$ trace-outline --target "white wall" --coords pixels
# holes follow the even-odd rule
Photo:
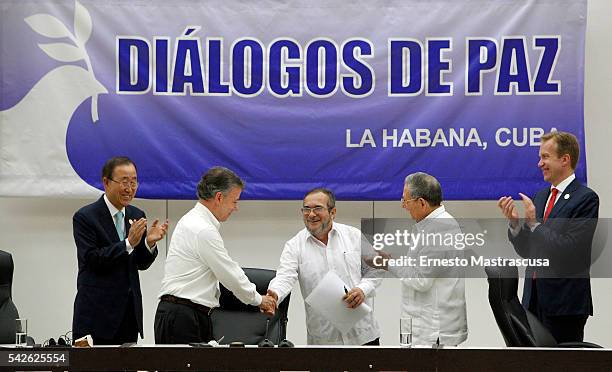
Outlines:
[[[38,342],[64,333],[71,329],[72,309],[76,285],[76,255],[72,234],[71,219],[74,212],[91,200],[0,198],[0,248],[13,254],[15,265],[13,296],[22,317],[28,317],[30,332]],[[588,10],[585,98],[586,154],[589,166],[588,175],[589,185],[599,193],[601,200],[600,213],[601,217],[610,217],[612,206],[612,179],[610,175],[609,134],[608,124],[612,115],[610,96],[612,89],[612,74],[610,68],[612,53],[608,37],[612,30],[612,3],[608,0],[590,0]],[[300,203],[296,201],[261,202],[242,201],[238,212],[221,228],[225,243],[233,257],[244,266],[275,268],[284,242],[302,227],[298,213]],[[468,309],[469,337],[466,346],[504,346],[490,310],[487,298],[487,284],[485,279],[469,279],[466,286]],[[587,323],[585,339],[612,347],[612,317],[611,279],[592,279],[595,314]],[[386,280],[380,288],[375,308],[383,332],[382,343],[386,345],[397,345],[397,321],[399,313],[399,286],[396,280]],[[148,271],[141,273],[144,305],[145,343],[153,343],[153,318],[156,306],[156,296],[162,279],[166,242],[162,240],[160,256]],[[338,221],[358,226],[362,217],[370,217],[374,207],[376,217],[404,217],[398,202],[338,202]],[[194,202],[176,201],[152,201],[138,200],[135,204],[144,209],[150,217],[166,218],[166,207],[172,228],[182,214],[192,206]],[[295,288],[290,307],[288,337],[298,344],[305,344],[304,308],[299,288]],[[494,202],[446,202],[447,208],[457,217],[499,217]]]

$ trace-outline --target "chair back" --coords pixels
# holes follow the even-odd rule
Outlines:
[[[15,319],[19,318],[18,312],[12,300],[12,286],[14,265],[11,253],[0,251],[0,344],[11,344],[15,342],[16,323]]]
[[[550,332],[533,313],[523,308],[517,296],[518,284],[518,267],[486,267],[485,271],[488,277],[489,287],[489,301],[499,328],[507,346],[514,347],[575,347],[602,348],[598,345],[584,342],[559,344]]]
[[[213,338],[217,340],[224,336],[222,344],[227,344],[236,341],[240,341],[248,345],[256,345],[265,338],[267,318],[269,319],[268,330],[268,339],[277,345],[281,341],[286,338],[286,325],[290,294],[279,304],[274,317],[269,317],[262,313],[258,307],[244,304],[239,300],[224,286],[220,285],[220,307],[213,311],[211,317],[213,332]],[[260,294],[266,294],[269,282],[277,275],[274,270],[254,268],[243,268],[245,273],[251,282],[255,284]]]
[[[505,267],[492,266],[484,268],[488,278],[489,288],[488,299],[495,318],[502,335],[507,346],[514,347],[531,347],[536,346],[527,317],[526,311],[522,306],[517,296],[518,286],[518,271],[517,267]]]

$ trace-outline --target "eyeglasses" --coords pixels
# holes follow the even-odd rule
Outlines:
[[[317,206],[315,207],[303,207],[299,210],[305,215],[309,215],[311,212],[315,212],[315,214],[319,214],[326,210],[328,210],[330,209],[322,206]]]
[[[137,180],[133,180],[131,181],[125,180],[117,181],[111,178],[108,179],[110,180],[121,185],[121,186],[125,188],[129,188],[133,189],[137,188],[139,183],[138,182]]]
[[[403,196],[400,201],[401,201],[402,206],[406,205],[407,202],[412,201],[418,200],[419,198],[404,199]]]

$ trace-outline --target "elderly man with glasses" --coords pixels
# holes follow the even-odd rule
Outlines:
[[[465,281],[462,270],[453,267],[435,266],[420,266],[410,267],[390,266],[386,269],[402,280],[401,318],[412,318],[413,345],[428,346],[435,344],[441,344],[449,346],[457,346],[466,340],[468,335],[465,294]],[[462,252],[435,238],[461,235],[460,227],[452,215],[447,212],[442,202],[442,191],[440,183],[435,177],[423,172],[416,172],[405,177],[402,200],[402,208],[406,210],[414,221],[413,233],[433,238],[424,239],[410,249],[414,257],[441,258],[451,259],[462,256]]]
[[[322,188],[317,188],[308,192],[304,198],[301,210],[305,227],[285,244],[276,276],[269,285],[268,293],[276,298],[279,304],[292,289],[296,281],[299,281],[302,294],[305,298],[313,291],[328,271],[333,271],[348,285],[343,299],[349,308],[356,308],[365,302],[372,306],[373,298],[381,279],[370,279],[364,277],[362,269],[369,270],[366,265],[361,265],[361,231],[354,227],[334,222],[336,214],[335,197],[332,191]],[[379,345],[380,330],[372,312],[362,319],[347,333],[342,333],[324,317],[314,311],[309,305],[305,303],[307,332],[307,343],[328,345],[332,344],[357,345]]]
[[[120,344],[137,341],[138,333],[143,337],[143,318],[142,299],[138,271],[148,269],[158,254],[156,243],[166,235],[168,224],[155,220],[148,231],[146,217],[144,212],[130,204],[136,193],[138,184],[135,164],[128,157],[115,157],[108,160],[102,170],[102,180],[105,192],[97,201],[82,208],[73,216],[73,231],[77,250],[78,266],[77,293],[74,305],[73,324],[73,335],[75,339],[91,334],[94,344]]]

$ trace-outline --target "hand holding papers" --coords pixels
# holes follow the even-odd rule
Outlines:
[[[365,295],[362,289],[357,287],[354,288],[349,291],[344,287],[345,294],[342,299],[346,303],[347,303],[349,308],[355,308],[361,305],[365,300]]]
[[[347,333],[357,322],[371,312],[371,308],[366,304],[362,303],[354,308],[347,307],[346,303],[343,299],[351,295],[351,302],[355,301],[353,297],[359,295],[354,293],[355,289],[345,292],[345,284],[334,271],[329,271],[322,279],[316,287],[304,301],[316,311],[326,318],[339,330],[343,333]]]

